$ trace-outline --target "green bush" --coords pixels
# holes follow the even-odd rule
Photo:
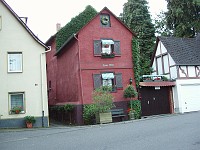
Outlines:
[[[94,90],[92,94],[92,96],[96,109],[96,110],[98,113],[102,113],[106,112],[112,108],[114,107],[113,100],[114,98],[112,94],[110,93],[111,89],[109,86],[101,86],[101,87]]]
[[[124,91],[124,97],[127,98],[132,98],[136,97],[138,93],[137,92],[135,89],[132,85],[128,85]]]
[[[36,121],[35,117],[33,116],[25,116],[24,118],[25,122],[29,123],[33,123],[33,125]]]
[[[134,111],[134,118],[136,119],[140,119],[141,117],[141,104],[140,100],[131,100],[129,106],[130,104],[130,108],[132,108]],[[132,105],[133,106],[131,106],[131,105]]]
[[[70,112],[73,110],[74,106],[75,105],[70,104],[66,104],[65,106],[64,104],[64,109],[65,111]]]
[[[84,123],[87,124],[94,124],[95,122],[95,116],[97,113],[101,113],[106,112],[112,108],[116,106],[113,104],[113,100],[114,98],[110,92],[112,89],[111,87],[107,86],[101,86],[101,87],[94,90],[92,94],[93,102],[95,103],[91,104],[87,104],[83,106],[83,115]]]
[[[84,123],[87,124],[93,124],[94,122],[94,120],[96,112],[96,108],[95,104],[85,104],[83,107],[83,115]]]

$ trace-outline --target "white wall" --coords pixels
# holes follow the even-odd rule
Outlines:
[[[18,21],[11,14],[0,2],[0,15],[2,19],[2,27],[0,31],[0,79],[1,86],[0,95],[0,104],[1,108],[0,111],[1,119],[12,118],[21,118],[27,115],[42,116],[42,108],[45,112],[45,116],[48,116],[47,98],[46,77],[46,66],[44,54],[41,63],[41,55],[46,49],[32,38],[32,37]],[[26,113],[17,115],[9,115],[9,107],[8,92],[25,92],[25,109]],[[22,52],[23,56],[23,73],[7,73],[7,52],[15,52],[17,51]],[[43,80],[44,82],[42,86],[42,73],[43,73]],[[42,69],[40,68],[42,63]],[[42,96],[42,91],[43,92],[43,99]],[[41,73],[41,69],[43,72]]]

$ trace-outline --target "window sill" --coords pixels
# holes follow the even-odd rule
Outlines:
[[[20,113],[11,112],[8,114],[13,115],[25,114],[25,111],[21,111]]]
[[[8,71],[8,73],[22,73],[22,71]]]

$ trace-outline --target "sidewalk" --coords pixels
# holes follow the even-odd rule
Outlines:
[[[114,122],[106,124],[102,124],[88,125],[78,126],[65,124],[60,122],[54,121],[51,120],[50,123],[49,127],[33,128],[35,127],[31,128],[5,128],[1,129],[0,127],[0,133],[3,132],[18,132],[27,131],[42,130],[59,129],[63,129],[63,128],[67,129],[82,128],[88,128],[96,126],[102,126],[122,124],[130,123],[135,122],[148,120],[153,119],[168,117],[171,117],[177,115],[183,115],[181,114],[164,114],[160,115],[146,116],[144,116],[140,119],[136,119],[118,122]]]

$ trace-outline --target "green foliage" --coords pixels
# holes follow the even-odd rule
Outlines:
[[[177,37],[194,37],[199,31],[200,33],[200,5],[199,0],[167,0],[168,4],[167,5],[168,10],[165,14],[166,20],[166,24],[169,29],[173,31],[173,35]]]
[[[51,110],[58,111],[62,111],[65,112],[63,111],[69,112],[73,110],[74,106],[75,105],[69,104],[64,105],[54,106],[50,107]]]
[[[93,91],[92,96],[94,103],[94,104],[96,108],[96,112],[101,113],[106,112],[112,108],[114,107],[113,100],[114,99],[113,95],[109,92],[110,90],[110,88],[108,87],[104,87],[106,86],[98,88]]]
[[[61,47],[67,40],[68,39],[74,34],[76,33],[92,19],[97,13],[97,12],[92,6],[88,5],[84,11],[77,16],[71,19],[72,20],[68,23],[61,29],[57,32],[56,37],[56,48],[58,51],[60,47],[61,49]]]
[[[133,70],[134,68],[134,74],[136,85],[136,87],[139,87],[140,77],[140,55],[139,44],[136,38],[133,38],[132,41],[132,55],[134,67]]]
[[[65,111],[70,112],[73,110],[74,106],[75,105],[70,104],[66,104],[65,106],[64,104],[64,109]]]
[[[161,13],[160,11],[160,15],[159,13],[155,19],[154,18],[155,24],[156,33],[160,36],[160,35],[163,36],[171,36],[173,35],[172,30],[171,31],[168,27],[167,29],[167,20],[165,14],[166,13],[162,11]]]
[[[140,100],[131,100],[130,103],[130,108],[132,108],[134,111],[134,118],[136,119],[140,119],[141,117],[141,104]],[[131,106],[131,105],[132,105],[133,106]]]
[[[101,86],[101,87],[94,90],[92,94],[93,99],[94,103],[92,104],[87,104],[83,106],[83,117],[85,124],[93,124],[94,122],[95,114],[98,113],[106,112],[112,108],[116,106],[113,104],[113,100],[114,98],[110,92],[112,89],[112,87],[106,86]]]
[[[127,98],[132,98],[136,97],[138,93],[136,91],[132,85],[128,85],[124,91],[124,97]]]
[[[35,117],[33,116],[25,116],[24,118],[25,122],[31,123],[35,123],[36,121]]]
[[[11,110],[11,112],[16,113],[18,112],[19,113],[24,110],[22,108],[21,106],[14,106]]]
[[[150,61],[152,54],[154,46],[155,37],[154,32],[155,34],[155,29],[151,19],[147,4],[148,4],[146,0],[128,0],[128,2],[124,4],[123,12],[122,17],[121,16],[123,22],[134,32],[137,34],[139,46],[140,54],[140,67],[141,67],[140,71],[140,75],[149,74],[150,70],[149,69],[150,65]]]
[[[96,108],[95,104],[85,104],[83,107],[83,115],[84,123],[87,124],[93,124],[94,121],[93,120],[95,117],[96,112]]]

